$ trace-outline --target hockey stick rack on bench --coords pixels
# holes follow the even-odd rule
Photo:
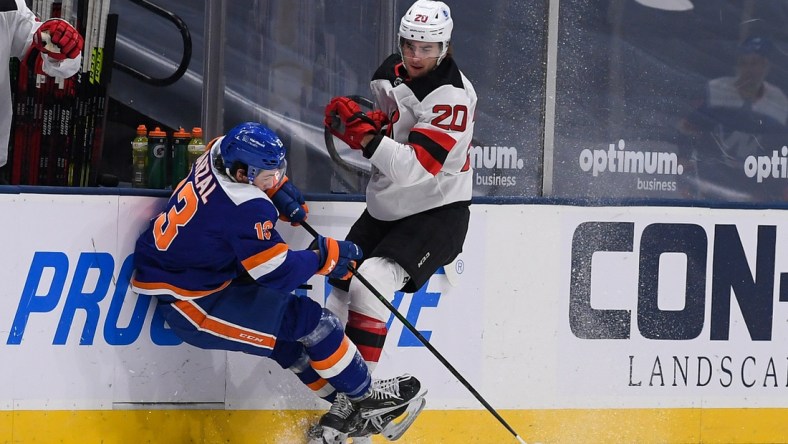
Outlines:
[[[351,264],[347,267],[356,279],[357,279],[379,299],[387,308],[410,332],[414,334],[417,338],[471,393],[521,444],[526,444],[524,440],[518,434],[500,415],[473,387],[412,324],[370,283],[360,274],[355,266]],[[306,229],[313,237],[317,238],[319,234],[312,226],[305,221],[303,221],[299,224]]]

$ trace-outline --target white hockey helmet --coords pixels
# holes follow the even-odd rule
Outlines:
[[[427,42],[437,42],[442,44],[438,64],[446,56],[453,28],[453,22],[450,9],[444,2],[435,0],[417,0],[408,10],[402,18],[400,23],[398,35],[402,39]],[[402,41],[399,43],[401,49]]]

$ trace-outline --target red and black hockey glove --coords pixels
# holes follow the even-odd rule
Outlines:
[[[306,220],[309,210],[301,192],[290,182],[286,175],[283,179],[276,187],[266,190],[266,193],[274,204],[280,214],[279,219],[290,223],[294,226],[298,226],[300,222]]]
[[[348,279],[352,274],[348,269],[348,265],[352,264],[355,268],[356,261],[363,259],[363,254],[360,248],[352,242],[348,241],[340,241],[327,237],[319,236],[315,241],[319,254],[319,267],[317,274],[325,275],[331,278],[343,280]]]
[[[45,21],[41,25],[36,31],[33,37],[33,46],[41,52],[46,54],[51,58],[55,60],[73,59],[78,57],[83,47],[84,42],[82,37],[74,27],[65,20],[56,18]]]
[[[365,135],[377,133],[380,129],[380,125],[361,110],[359,104],[347,97],[334,97],[325,108],[325,116],[324,123],[331,133],[354,149],[363,149],[361,142]]]
[[[373,110],[366,113],[366,114],[374,123],[378,133],[382,132],[384,128],[390,123],[388,116],[384,112],[380,110]]]

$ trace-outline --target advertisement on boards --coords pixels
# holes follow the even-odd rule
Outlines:
[[[148,404],[191,404],[223,408],[302,408],[318,405],[291,372],[278,368],[273,361],[236,353],[193,348],[175,336],[155,310],[154,300],[131,292],[128,285],[133,271],[133,243],[164,202],[152,197],[44,195],[0,195],[7,216],[0,221],[8,243],[3,251],[0,278],[4,283],[0,303],[0,351],[6,364],[0,368],[0,377],[13,383],[0,385],[0,409],[106,409]],[[478,245],[470,244],[448,272],[441,270],[415,294],[397,294],[392,302],[417,330],[470,377],[478,377],[481,363],[462,359],[468,355],[480,355],[482,338],[482,298],[474,297],[484,286]],[[382,377],[408,372],[419,376],[430,389],[436,406],[467,405],[469,395],[414,336],[392,317],[389,321],[390,332],[380,367]],[[310,218],[314,227],[323,234],[341,238],[364,207],[354,203],[314,203]],[[312,240],[305,230],[280,223],[281,231],[293,249],[306,249]],[[329,290],[323,276],[312,277],[300,294],[324,303]],[[474,224],[484,224],[484,218],[477,218]]]
[[[778,210],[749,211],[663,208],[589,209],[565,214],[562,227],[565,255],[562,266],[562,283],[560,343],[562,350],[558,370],[563,376],[562,390],[591,397],[600,406],[732,407],[745,402],[752,407],[784,407],[788,385],[788,358],[782,340],[788,333],[788,252],[782,246],[788,244],[788,226]]]

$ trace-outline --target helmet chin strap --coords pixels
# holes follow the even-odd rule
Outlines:
[[[232,181],[237,183],[235,178],[231,173],[230,168],[225,165],[220,153],[218,147],[214,153],[213,144],[220,138],[218,138],[211,141],[208,149],[212,151],[208,154],[212,157],[213,166],[217,169],[218,172],[222,173],[226,176]],[[219,143],[214,146],[219,147]]]
[[[229,168],[225,168],[225,172],[226,174],[230,179],[232,181],[236,183],[240,183],[231,172]]]
[[[449,43],[451,42],[447,41],[445,42],[441,42],[442,47],[441,54],[440,54],[436,63],[436,66],[440,65],[441,61],[444,60],[445,57],[448,51]]]

